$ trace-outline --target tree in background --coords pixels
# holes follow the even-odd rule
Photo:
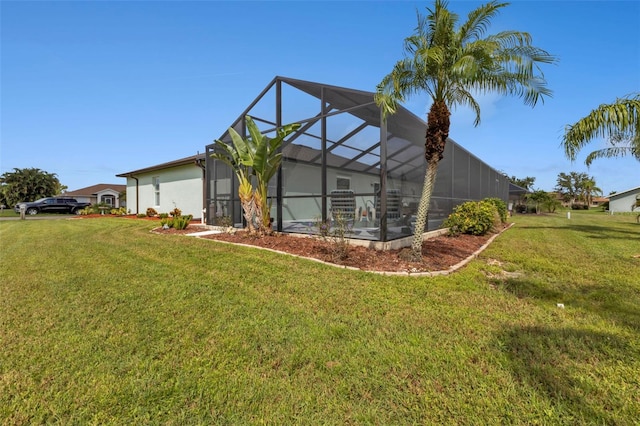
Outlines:
[[[595,178],[591,177],[586,179],[582,182],[581,189],[582,193],[581,195],[588,207],[592,205],[593,197],[595,195],[602,195],[602,189],[596,186]]]
[[[425,157],[427,165],[416,221],[410,257],[417,261],[421,260],[422,240],[439,162],[442,158],[450,128],[450,110],[460,105],[469,107],[476,113],[475,126],[480,124],[480,106],[474,98],[474,93],[494,92],[522,97],[527,105],[535,106],[538,100],[551,95],[539,66],[543,63],[552,64],[557,60],[545,51],[531,45],[532,38],[528,33],[509,30],[484,37],[493,17],[508,3],[489,2],[470,12],[465,22],[458,26],[458,16],[447,9],[448,3],[443,0],[435,0],[434,9],[428,8],[426,17],[418,14],[418,24],[415,33],[404,40],[405,58],[397,62],[392,70],[377,86],[375,99],[385,117],[396,112],[399,104],[411,95],[426,92],[432,102],[428,113],[425,143]]]
[[[603,104],[574,124],[567,126],[562,143],[566,156],[574,161],[581,148],[595,138],[600,137],[606,138],[610,146],[590,153],[586,158],[585,163],[588,167],[596,158],[607,158],[623,156],[629,154],[640,161],[640,93],[624,98],[620,98],[611,104]]]
[[[586,173],[570,172],[569,174],[562,172],[558,174],[555,190],[562,195],[564,201],[570,204],[574,204],[578,199],[582,192],[581,189],[583,181],[589,178]]]
[[[540,207],[546,208],[547,212],[551,213],[555,212],[556,208],[559,207],[560,203],[555,197],[554,194],[541,190],[536,190],[525,195],[525,198],[530,201],[535,205],[536,214],[540,214]]]
[[[578,201],[583,202],[586,209],[592,202],[593,195],[601,195],[602,191],[596,184],[595,178],[589,176],[583,172],[571,172],[569,173],[559,173],[557,179],[557,184],[555,190],[559,192],[562,196],[564,201],[572,205],[573,205]]]
[[[17,202],[27,202],[34,201],[40,198],[58,195],[67,188],[61,184],[56,174],[47,172],[36,168],[26,168],[24,169],[14,168],[12,172],[7,172],[0,176],[0,203],[10,207],[14,206]]]
[[[511,176],[509,179],[511,183],[512,183],[520,187],[529,191],[532,190],[533,186],[534,183],[536,178],[534,177],[517,178],[516,176]]]

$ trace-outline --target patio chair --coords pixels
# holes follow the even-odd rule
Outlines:
[[[356,208],[356,200],[354,192],[351,190],[333,190],[330,192],[331,212],[332,219],[335,220],[339,216],[344,220],[351,221],[355,220]]]
[[[394,221],[398,220],[402,218],[402,197],[399,189],[391,189],[387,191],[387,221]],[[376,217],[379,218],[381,217],[381,205],[380,198],[379,194],[376,194],[375,201]]]

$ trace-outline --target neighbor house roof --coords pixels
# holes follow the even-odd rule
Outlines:
[[[609,194],[609,199],[612,200],[626,196],[633,193],[640,193],[640,187],[636,187],[636,188],[631,189],[618,193],[610,195]]]
[[[126,190],[126,185],[118,184],[99,184],[79,189],[73,191],[69,191],[64,194],[66,196],[92,196],[109,189],[119,193]]]
[[[134,175],[175,167],[192,164],[196,165],[202,164],[205,158],[205,154],[203,152],[202,154],[198,153],[198,154],[176,160],[132,171],[119,174],[115,175],[118,177],[128,177]]]

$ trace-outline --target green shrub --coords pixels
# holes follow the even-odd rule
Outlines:
[[[160,219],[165,219],[169,217],[169,214],[167,213],[160,213],[159,216]]]
[[[158,213],[155,209],[150,207],[151,208],[147,208],[146,212],[146,216],[150,217],[154,217],[158,215]]]
[[[493,204],[496,208],[502,223],[506,223],[507,222],[508,212],[507,206],[505,202],[501,199],[496,197],[491,197],[493,198],[486,198],[482,201],[485,201]]]
[[[118,208],[115,208],[110,210],[110,214],[115,215],[122,215],[120,216],[126,215],[127,211],[126,212],[126,208],[122,207]]]
[[[443,224],[444,227],[448,227],[450,235],[468,234],[475,235],[484,235],[500,224],[500,216],[496,207],[492,202],[485,201],[475,202],[464,202],[456,207],[453,213],[447,218]]]
[[[182,230],[187,228],[192,219],[192,215],[188,215],[182,216],[176,216],[172,218],[174,219],[167,219],[167,220],[172,222],[173,223],[168,226],[172,227],[177,230]]]
[[[559,208],[562,205],[560,201],[554,198],[549,198],[541,203],[542,207],[545,208],[548,213],[554,213],[558,207]]]
[[[136,216],[139,218],[143,218],[148,216],[144,213],[138,213]]]

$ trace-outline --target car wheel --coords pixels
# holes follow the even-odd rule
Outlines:
[[[72,214],[76,215],[80,215],[82,210],[84,210],[78,207],[77,207],[72,210]]]
[[[32,215],[36,215],[38,213],[38,209],[36,208],[28,208],[26,211],[27,214]]]

